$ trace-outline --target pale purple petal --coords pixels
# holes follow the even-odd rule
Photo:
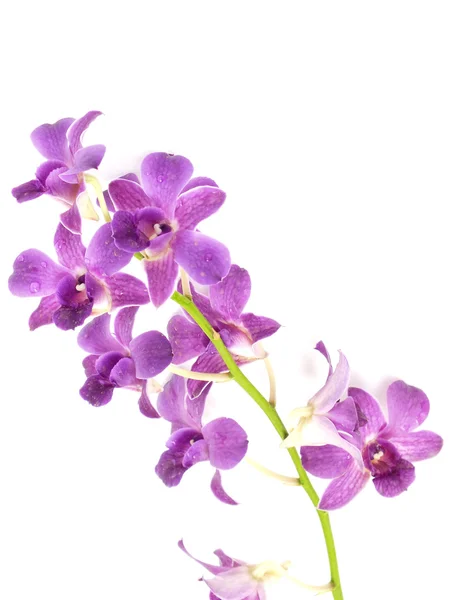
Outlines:
[[[197,559],[191,554],[187,550],[182,539],[178,543],[178,547],[186,554],[191,558],[208,570],[215,575],[223,572],[229,570],[229,565],[219,566],[206,563]]]
[[[190,179],[181,192],[182,194],[194,188],[202,186],[207,186],[218,187],[217,183],[213,180],[211,178],[199,176],[194,178]]]
[[[401,460],[396,467],[391,473],[374,477],[373,482],[376,489],[383,497],[394,497],[407,490],[415,479],[415,469],[413,465],[406,460]]]
[[[315,476],[323,478],[335,478],[341,476],[344,472],[351,464],[353,460],[349,453],[342,449],[331,445],[326,445],[322,446],[303,446],[301,449],[301,456],[303,467],[310,473]]]
[[[252,577],[249,567],[245,566],[240,566],[231,569],[218,575],[212,579],[205,580],[205,582],[212,591],[216,595],[223,600],[245,600],[250,596],[257,592],[259,584],[258,580]]]
[[[62,169],[66,170],[68,165],[58,160],[48,160],[43,163],[37,168],[36,173],[36,178],[43,184],[45,184],[47,179],[51,172],[57,169]]]
[[[221,474],[219,470],[216,470],[211,482],[211,489],[213,493],[216,497],[218,499],[222,502],[231,505],[237,505],[238,503],[226,493],[223,487],[222,482]]]
[[[60,306],[55,294],[50,295],[42,298],[37,309],[30,315],[29,322],[29,326],[31,331],[33,331],[41,326],[53,323],[53,314]]]
[[[216,187],[205,186],[201,187],[196,187],[180,195],[177,201],[175,212],[175,220],[178,222],[180,229],[195,229],[200,222],[216,212],[225,201],[226,193]]]
[[[112,310],[126,306],[138,306],[146,304],[150,301],[147,288],[143,282],[135,277],[124,273],[117,273],[109,277],[103,277],[103,283],[107,286],[109,295],[111,300],[111,306]]]
[[[278,331],[281,326],[278,322],[270,318],[258,316],[251,313],[246,313],[241,315],[241,322],[248,332],[253,343],[271,336]]]
[[[202,419],[206,401],[209,392],[213,384],[214,383],[210,382],[205,387],[200,395],[194,399],[190,398],[188,394],[185,397],[185,404],[189,422],[194,423],[196,427],[201,428],[202,426]]]
[[[74,158],[74,169],[80,173],[92,169],[97,169],[101,162],[106,151],[106,146],[99,144],[82,148],[75,153]],[[60,176],[64,179],[64,173]]]
[[[206,461],[209,459],[209,452],[208,445],[205,440],[200,439],[194,442],[187,451],[184,456],[183,461],[183,466],[187,468],[191,467],[199,462]]]
[[[53,323],[59,328],[66,331],[75,329],[76,327],[81,326],[92,313],[93,301],[87,299],[75,306],[62,306],[57,309],[53,315]]]
[[[93,406],[98,407],[109,403],[113,396],[114,386],[106,380],[100,376],[95,375],[88,378],[83,386],[80,390],[81,397],[89,402]]]
[[[13,267],[13,273],[10,277],[8,282],[9,288],[12,294],[20,297],[47,296],[51,294],[55,291],[60,280],[68,274],[67,270],[57,264],[43,252],[35,249],[30,249],[21,253],[14,262]]]
[[[182,156],[163,153],[152,153],[144,158],[141,167],[141,178],[144,189],[146,193],[152,200],[152,205],[164,209],[169,218],[172,216],[176,201],[178,196],[190,178],[193,172],[193,167],[189,160]]]
[[[60,214],[60,221],[66,229],[70,231],[75,234],[81,234],[81,216],[78,207],[75,202],[70,209]]]
[[[124,387],[131,386],[136,384],[136,371],[134,363],[132,359],[128,357],[124,357],[118,361],[116,365],[112,369],[109,378],[112,383],[119,387]]]
[[[176,315],[169,320],[167,328],[168,336],[173,349],[173,364],[180,364],[192,358],[196,357],[204,351],[208,345],[209,341],[207,337],[199,327],[181,315]]]
[[[67,132],[67,137],[70,149],[73,155],[82,148],[82,137],[84,133],[89,126],[98,116],[103,114],[99,111],[90,111],[82,117],[73,122]]]
[[[320,341],[316,344],[315,349],[317,350],[322,354],[327,361],[329,366],[328,377],[332,377],[331,376],[333,372],[333,368],[330,355],[323,341]]]
[[[70,162],[70,154],[66,134],[70,126],[75,120],[71,118],[64,118],[53,124],[44,124],[36,128],[31,134],[31,141],[35,147],[45,158],[59,160],[66,164]]]
[[[157,401],[157,408],[160,415],[165,419],[175,424],[184,426],[186,425],[190,425],[184,401],[186,393],[185,381],[183,377],[173,375],[165,385],[163,391],[159,393]]]
[[[333,422],[339,431],[345,431],[349,433],[352,433],[357,430],[359,421],[357,412],[354,400],[350,397],[335,404],[335,405],[327,414],[328,418]]]
[[[140,185],[136,182],[121,178],[113,181],[109,184],[108,191],[117,210],[134,211],[150,206],[150,200]]]
[[[241,566],[246,563],[242,561],[237,560],[227,555],[223,550],[219,549],[218,549],[214,551],[214,553],[219,559],[220,563],[221,566],[229,568],[237,566]]]
[[[139,399],[138,405],[141,413],[145,416],[149,418],[159,418],[160,416],[156,410],[153,406],[147,393],[146,386],[146,382],[144,381],[142,386],[142,390],[141,395]]]
[[[91,272],[100,276],[110,276],[124,267],[132,260],[133,255],[118,249],[114,242],[112,235],[111,223],[106,223],[99,228],[94,235],[87,249],[85,259],[86,265]]]
[[[81,240],[81,236],[73,233],[60,224],[58,224],[54,238],[54,245],[60,264],[64,266],[72,271],[81,270],[85,268],[84,258],[86,250]]]
[[[76,178],[74,182],[67,182],[62,180],[60,175],[68,170],[64,167],[53,170],[48,176],[45,183],[47,193],[66,202],[70,205],[74,204],[82,188]]]
[[[250,276],[247,270],[233,264],[228,273],[222,281],[210,287],[210,300],[212,308],[224,318],[224,320],[233,322],[238,320],[250,296],[251,290],[251,283]]]
[[[201,284],[208,285],[218,283],[228,273],[231,263],[230,255],[228,249],[221,243],[198,232],[185,230],[186,231],[178,231],[175,235],[172,245],[175,255],[175,260],[188,274],[193,280]]]
[[[224,470],[233,468],[243,459],[247,451],[248,445],[247,434],[237,422],[232,419],[223,417],[214,420],[203,427],[202,432],[205,440],[209,448],[209,458],[212,466]]]
[[[363,414],[367,418],[367,423],[360,428],[361,434],[364,438],[368,439],[376,436],[379,432],[386,424],[384,416],[378,403],[372,396],[360,388],[350,387],[348,391],[349,396],[353,398],[358,405]]]
[[[112,335],[110,331],[110,323],[111,315],[106,313],[97,317],[91,321],[79,332],[77,340],[80,347],[88,353],[100,355],[107,352],[113,351],[124,352],[124,348]]]
[[[179,484],[184,474],[187,470],[182,463],[184,455],[183,453],[170,450],[166,450],[161,456],[155,468],[155,472],[167,487],[173,487]]]
[[[406,433],[402,435],[397,435],[389,438],[389,440],[396,448],[403,459],[412,462],[423,460],[436,456],[442,448],[443,444],[443,439],[436,433],[429,431],[419,431]]]
[[[157,307],[161,306],[170,296],[173,292],[178,272],[178,266],[174,259],[173,251],[169,250],[163,257],[152,260],[144,260],[144,266],[147,276],[151,302]]]
[[[350,368],[347,360],[343,353],[339,351],[339,360],[335,370],[331,376],[327,380],[324,386],[309,400],[308,404],[313,406],[316,413],[323,414],[329,411],[335,404],[346,392],[350,376]]]
[[[129,345],[132,357],[136,366],[136,374],[139,379],[147,379],[155,376],[161,372],[171,363],[173,354],[170,343],[166,337],[161,333],[157,331],[149,331],[138,336],[131,341]]]
[[[120,310],[116,315],[114,323],[114,331],[117,339],[124,347],[128,347],[132,337],[132,331],[136,315],[140,307],[134,306]]]
[[[423,391],[413,386],[407,385],[404,381],[398,380],[393,383],[388,387],[387,394],[387,401],[389,421],[389,429],[394,435],[409,432],[415,429],[421,425],[428,415],[430,407],[429,400]]]
[[[360,469],[356,462],[352,462],[349,468],[342,475],[331,482],[325,491],[320,501],[318,508],[327,511],[337,509],[342,507],[348,503],[363,489],[370,477],[369,471]]]
[[[37,179],[31,180],[12,189],[11,192],[14,198],[20,203],[21,203],[35,199],[39,197],[45,193],[46,189],[42,183]]]

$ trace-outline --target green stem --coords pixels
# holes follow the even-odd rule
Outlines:
[[[236,364],[221,338],[194,303],[191,298],[184,296],[178,292],[174,292],[171,298],[185,310],[194,320],[211,341],[219,353],[234,379],[253,399],[264,412],[274,427],[281,439],[285,439],[288,433],[276,409],[265,398],[244,374]],[[334,586],[332,592],[334,600],[343,600],[335,546],[328,512],[317,509],[319,498],[302,464],[298,451],[294,448],[287,448],[289,454],[298,474],[299,481],[316,509],[323,531],[329,561],[331,582]]]

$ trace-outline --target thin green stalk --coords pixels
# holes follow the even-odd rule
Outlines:
[[[194,320],[211,341],[221,356],[235,381],[247,392],[264,412],[271,422],[281,439],[285,439],[288,433],[276,409],[265,398],[244,374],[236,364],[221,338],[191,299],[182,295],[178,292],[174,292],[171,298],[185,310]],[[294,448],[287,448],[289,454],[298,474],[299,481],[316,509],[323,531],[329,561],[331,582],[334,586],[332,592],[334,600],[343,600],[335,546],[328,512],[317,509],[319,498],[302,464],[298,451]]]

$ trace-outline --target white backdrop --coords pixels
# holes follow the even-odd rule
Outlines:
[[[237,507],[222,506],[209,492],[210,467],[203,464],[190,471],[177,489],[166,489],[153,472],[168,433],[167,423],[146,420],[137,410],[135,397],[121,391],[107,407],[94,410],[77,395],[84,378],[74,334],[47,327],[30,334],[26,322],[37,301],[10,297],[5,284],[15,257],[23,249],[36,246],[49,254],[59,208],[50,199],[18,206],[9,189],[32,177],[39,160],[28,135],[39,124],[97,109],[106,114],[89,129],[86,142],[107,144],[107,153],[99,174],[104,181],[138,167],[140,159],[150,151],[170,151],[190,157],[198,174],[213,177],[229,195],[224,207],[201,228],[229,245],[234,261],[250,270],[254,286],[249,309],[278,319],[285,327],[268,343],[279,382],[279,410],[284,417],[323,382],[325,367],[311,349],[322,338],[336,357],[337,348],[345,351],[353,370],[352,382],[382,398],[388,382],[397,377],[424,389],[432,403],[426,427],[449,437],[448,219],[450,146],[449,9],[447,2],[301,2],[169,2],[78,2],[70,4],[46,0],[9,4],[1,18],[2,73],[1,150],[2,178],[2,388],[0,408],[0,597],[9,600],[119,600],[161,598],[207,599],[207,587],[197,581],[204,571],[175,547],[181,536],[190,550],[207,561],[216,547],[249,561],[292,559],[300,577],[311,583],[325,583],[328,575],[324,546],[315,513],[301,489],[281,487],[243,465],[223,477],[228,491],[242,503]],[[346,600],[448,598],[448,454],[446,446],[436,459],[416,465],[416,481],[408,492],[390,501],[378,495],[371,484],[353,503],[332,515]],[[262,413],[232,383],[215,387],[211,413],[238,417],[250,435],[250,456],[287,474],[293,474],[287,457]],[[149,306],[141,314],[142,328],[162,327],[174,307],[167,306],[157,312]],[[272,589],[269,598],[309,598],[304,592],[286,586]],[[266,392],[267,384],[261,365],[250,368],[248,374]]]

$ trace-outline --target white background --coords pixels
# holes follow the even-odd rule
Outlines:
[[[207,599],[207,587],[197,581],[204,571],[175,547],[180,536],[191,550],[207,561],[217,546],[249,562],[292,559],[298,576],[311,583],[325,583],[328,575],[323,543],[314,511],[302,490],[282,487],[243,466],[223,477],[229,492],[242,502],[238,507],[221,506],[208,491],[211,468],[204,464],[190,471],[177,489],[166,489],[153,472],[168,433],[167,423],[147,420],[137,411],[136,397],[121,391],[107,407],[94,410],[77,395],[84,378],[74,335],[47,327],[30,334],[26,322],[37,301],[9,297],[5,281],[20,250],[35,246],[50,254],[59,208],[49,198],[18,206],[9,189],[31,178],[40,158],[28,139],[35,126],[95,109],[106,113],[90,129],[85,142],[107,144],[108,150],[99,174],[104,181],[137,167],[145,153],[168,150],[191,158],[198,174],[213,177],[229,195],[223,209],[201,228],[229,244],[234,261],[252,271],[253,293],[249,309],[279,319],[285,327],[268,344],[279,380],[279,409],[284,418],[293,407],[303,404],[323,380],[326,368],[310,349],[322,338],[335,356],[341,347],[353,367],[352,385],[361,385],[382,399],[388,382],[398,377],[425,390],[433,406],[425,427],[449,435],[449,253],[450,131],[449,40],[450,12],[447,1],[197,2],[11,2],[2,12],[1,179],[2,380],[0,413],[0,598],[7,600],[141,600],[155,598]],[[383,499],[370,484],[351,505],[332,515],[346,600],[448,598],[448,452],[445,447],[439,458],[417,465],[415,485],[398,499]],[[251,457],[291,475],[292,469],[265,417],[232,383],[215,387],[212,414],[236,416],[249,431]],[[162,327],[174,307],[168,306],[156,313],[151,307],[141,313],[142,328]],[[309,595],[288,587],[274,587],[269,598],[305,598]],[[263,369],[256,365],[248,373],[267,392]]]

